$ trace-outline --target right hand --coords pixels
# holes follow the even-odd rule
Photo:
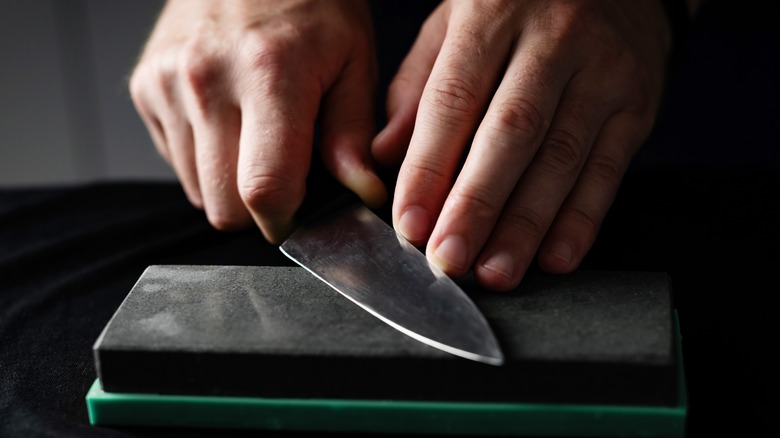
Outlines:
[[[384,203],[386,190],[372,167],[369,149],[373,133],[373,92],[376,80],[376,66],[370,12],[364,1],[319,1],[233,0],[226,2],[172,0],[167,3],[130,79],[131,97],[160,154],[173,167],[191,203],[204,210],[212,225],[223,230],[247,227],[254,220],[268,241],[279,244],[293,229],[293,216],[304,198],[306,177],[311,162],[314,124],[320,115],[323,163],[333,175],[371,207]]]
[[[426,244],[427,258],[450,276],[459,277],[471,270],[482,286],[502,292],[515,289],[536,257],[543,270],[552,273],[567,273],[577,268],[593,243],[632,158],[650,132],[660,103],[670,42],[670,26],[658,0],[634,1],[500,0],[443,1],[426,22],[388,90],[389,125],[375,138],[373,152],[378,161],[389,166],[400,164],[393,205],[393,223],[404,236],[416,245]]]

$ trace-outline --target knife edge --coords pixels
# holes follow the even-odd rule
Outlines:
[[[290,254],[282,247],[279,248],[285,255],[314,276],[329,286],[341,295],[382,321],[404,334],[420,342],[448,353],[467,359],[491,365],[499,366],[504,364],[504,355],[497,347],[493,355],[484,355],[475,353],[448,345],[429,338],[419,334],[385,317],[378,311],[369,306],[363,304],[347,294],[343,293],[339,288],[298,260]]]

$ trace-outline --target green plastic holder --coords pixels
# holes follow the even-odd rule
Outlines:
[[[674,407],[489,403],[384,401],[317,399],[264,399],[260,398],[117,394],[102,392],[97,379],[87,396],[91,424],[103,426],[143,426],[192,427],[315,431],[334,431],[476,435],[589,436],[618,437],[624,436],[659,437],[683,437],[686,412],[685,404]]]

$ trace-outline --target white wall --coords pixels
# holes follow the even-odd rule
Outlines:
[[[121,179],[174,180],[173,173],[158,156],[130,100],[126,84],[128,75],[162,4],[162,0],[1,0],[0,5],[0,186],[39,185]]]

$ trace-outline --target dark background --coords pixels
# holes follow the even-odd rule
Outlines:
[[[654,131],[634,163],[583,269],[658,270],[670,272],[681,323],[690,403],[689,436],[768,436],[776,433],[777,394],[780,387],[774,359],[777,343],[774,305],[777,285],[780,208],[780,150],[775,130],[780,118],[777,56],[780,40],[775,2],[736,3],[707,1],[682,48],[685,57],[670,78],[667,97]],[[92,343],[144,268],[151,264],[288,264],[276,249],[265,244],[257,231],[227,234],[213,231],[200,213],[190,208],[176,183],[115,182],[73,186],[0,189],[0,436],[166,436],[169,431],[102,429],[88,426],[84,396],[95,375],[91,354]],[[390,78],[427,10],[411,11],[386,1],[376,11],[384,79]],[[183,431],[187,435],[208,435],[202,431]]]

